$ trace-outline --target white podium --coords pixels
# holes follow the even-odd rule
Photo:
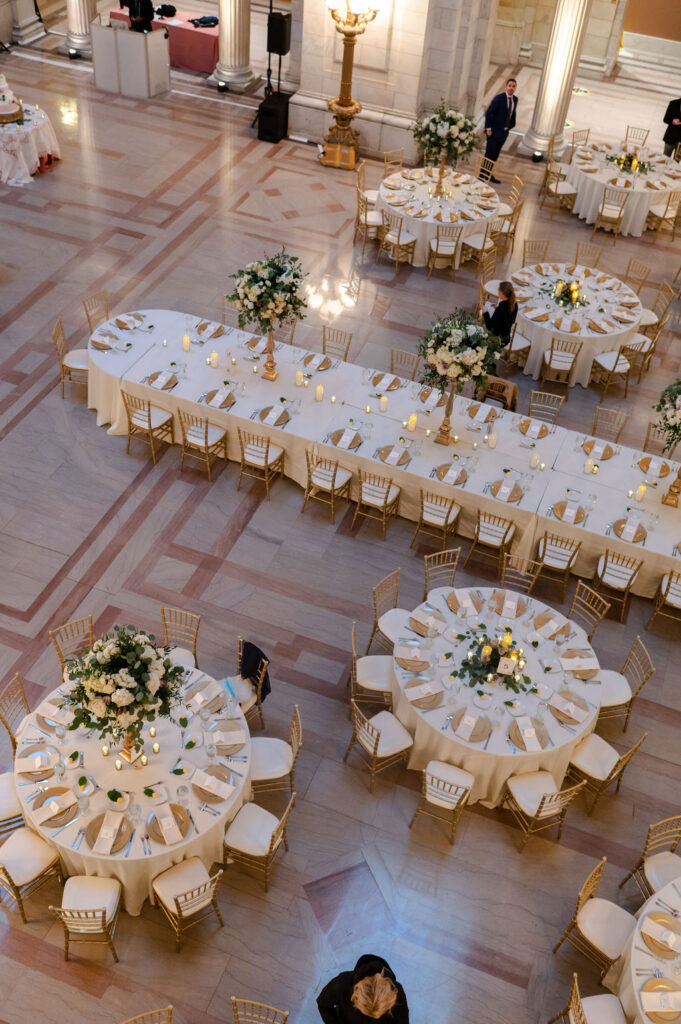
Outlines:
[[[92,53],[96,88],[135,98],[145,98],[155,96],[170,90],[169,43],[165,32],[161,30],[144,33],[133,32],[93,23],[91,27]]]

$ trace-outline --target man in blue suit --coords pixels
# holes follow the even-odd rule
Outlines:
[[[511,129],[515,126],[516,120],[517,97],[514,95],[517,83],[513,77],[507,80],[505,91],[494,97],[487,109],[485,116],[485,129],[487,138],[485,156],[491,160],[496,161]],[[499,179],[492,176],[491,181],[496,184],[500,184]]]

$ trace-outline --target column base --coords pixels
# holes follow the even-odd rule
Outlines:
[[[11,41],[21,46],[28,45],[45,36],[46,32],[41,21],[37,17],[31,8],[31,12],[25,17],[16,18],[13,22],[12,29]]]
[[[242,68],[224,68],[218,63],[214,71],[207,79],[207,83],[215,88],[225,85],[229,92],[240,93],[252,93],[259,87],[262,81],[262,76],[255,74],[249,66]]]
[[[68,56],[72,56],[74,51],[80,57],[90,60],[92,59],[92,44],[90,36],[84,37],[79,36],[75,37],[71,37],[67,34],[65,40],[57,49],[59,53]]]
[[[526,156],[532,156],[536,153],[541,153],[543,158],[547,153],[551,136],[545,136],[535,132],[530,129],[523,137],[518,144],[517,152],[521,155]],[[562,134],[556,135],[554,145],[554,156],[558,161],[567,145]]]

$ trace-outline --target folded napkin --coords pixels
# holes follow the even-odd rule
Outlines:
[[[501,616],[506,619],[510,619],[515,618],[517,614],[518,596],[507,592],[504,598],[503,609],[502,607]]]
[[[448,469],[442,481],[451,484],[455,483],[457,479],[460,472],[460,468],[456,463],[452,463]]]
[[[385,458],[385,462],[390,465],[396,465],[399,459],[403,449],[400,445],[393,445],[391,450]]]
[[[641,990],[640,996],[643,1009],[646,1013],[655,1012],[674,1012],[681,1011],[681,991],[645,991]]]
[[[592,459],[597,460],[601,459],[605,450],[606,446],[606,442],[596,440],[594,443],[590,454]]]
[[[622,531],[621,539],[630,543],[634,539],[639,523],[638,519],[628,516]]]
[[[548,311],[532,306],[525,308],[523,311],[524,315],[530,319],[537,322],[543,322],[549,319]]]
[[[649,475],[659,476],[663,464],[662,460],[658,457],[651,457],[648,471]]]
[[[426,216],[428,211],[422,208],[416,211],[417,212],[412,212],[413,208],[407,208],[405,212],[411,213],[414,218],[421,218]]]
[[[219,408],[224,400],[226,399],[229,393],[229,386],[223,386],[218,390],[213,398],[210,402],[210,406],[215,408]]]
[[[589,319],[588,326],[591,330],[601,334],[608,333],[608,328],[604,325],[603,321],[599,319],[594,317],[594,318]]]
[[[275,405],[271,407],[270,411],[268,413],[263,422],[268,425],[275,425],[281,413],[281,408]]]
[[[51,798],[33,812],[34,821],[38,824],[42,824],[64,811],[76,803],[76,796],[70,791]]]
[[[569,499],[566,503],[565,509],[562,518],[563,522],[570,524],[574,524],[579,508],[579,502]]]
[[[599,668],[598,660],[594,657],[580,655],[571,657],[562,657],[560,660],[561,666],[564,670],[569,672],[586,671]]]
[[[260,354],[264,352],[266,348],[267,344],[267,337],[260,337],[255,345],[251,347],[251,351]]]
[[[540,421],[531,420],[527,430],[526,436],[527,436],[533,439],[537,439],[542,429],[543,423]]]
[[[457,601],[460,608],[464,608],[471,615],[476,613],[476,609],[471,597],[470,592],[466,589],[460,588],[456,588],[454,592],[456,596]]]
[[[192,783],[224,800],[228,798],[235,790],[234,786],[198,768],[194,772]]]
[[[594,173],[598,171],[598,166],[590,163],[588,164],[582,164],[580,168],[583,172],[588,173]]]
[[[172,375],[172,371],[161,371],[155,379],[152,386],[157,389],[162,389],[168,381]]]
[[[378,381],[374,385],[377,390],[388,387],[391,383],[393,379],[393,374],[382,374]]]
[[[465,710],[464,714],[456,730],[456,735],[466,741],[470,740],[471,736],[479,717],[479,712],[474,708],[468,706]]]
[[[482,423],[486,422],[490,412],[490,407],[485,405],[484,403],[480,403],[478,409],[475,414],[474,420],[478,422]]]
[[[217,730],[207,734],[217,746],[228,746],[246,743],[246,735],[244,730],[223,731]]]
[[[579,330],[579,322],[572,317],[565,315],[558,315],[555,322],[557,328],[567,333],[573,333]]]
[[[496,495],[497,499],[501,501],[507,501],[511,494],[513,487],[513,481],[504,480]]]
[[[620,298],[620,305],[624,307],[633,308],[637,307],[639,303],[639,300],[633,296]]]
[[[394,649],[394,657],[406,661],[413,661],[417,663],[429,660],[424,656],[419,647],[405,644],[397,644]]]
[[[537,631],[543,638],[548,639],[552,638],[565,624],[567,621],[564,616],[557,612],[553,612],[550,619],[537,629]]]
[[[667,187],[666,183],[663,181],[656,182],[649,179],[646,183],[647,187],[654,190],[661,190]]]
[[[620,187],[627,188],[631,187],[631,181],[621,176],[618,176],[610,180],[610,184],[616,187]]]
[[[73,719],[73,712],[70,708],[60,707],[48,701],[43,701],[37,709],[37,713],[46,718],[65,726],[69,726]]]
[[[614,311],[613,316],[622,321],[626,323],[634,323],[636,318],[631,312],[626,309],[617,307]]]
[[[405,689],[405,694],[410,702],[426,697],[439,694],[443,691],[443,686],[437,681],[429,681],[417,686]]]
[[[527,752],[537,752],[543,750],[537,737],[536,732],[531,720],[528,716],[520,716],[517,720],[519,730],[526,748]]]
[[[465,219],[470,221],[476,219],[476,211],[469,209],[462,209],[461,212],[461,217]]]
[[[16,758],[14,764],[15,771],[19,773],[46,771],[54,766],[58,759],[58,755],[49,753],[42,753]]]
[[[448,211],[448,217],[449,223],[454,223],[458,221],[458,214],[453,211]],[[434,217],[441,222],[446,222],[447,216],[440,211]]]
[[[317,369],[326,356],[322,353],[314,353],[313,357],[307,364],[307,370],[313,371]]]
[[[189,702],[189,706],[193,712],[198,713],[207,704],[208,704],[223,692],[218,682],[213,680],[205,687],[194,695]]]
[[[106,811],[97,839],[93,848],[93,852],[102,855],[109,855],[123,819],[120,813],[112,811]]]
[[[430,393],[424,403],[425,407],[429,410],[431,410],[435,408],[441,397],[440,392],[436,388],[432,388]]]
[[[641,931],[659,943],[666,946],[670,949],[675,951],[681,953],[681,935],[670,930],[662,924],[651,919],[650,917],[646,917],[642,924]]]
[[[576,722],[581,723],[588,717],[588,712],[576,704],[572,701],[566,699],[559,694],[554,692],[549,702],[552,707],[568,716]]]
[[[337,446],[343,449],[348,449],[355,436],[355,432],[353,429],[345,428],[342,435],[339,439]]]
[[[429,631],[436,621],[434,616],[423,608],[418,608],[413,612],[411,614],[411,618],[425,627],[426,627]]]
[[[164,840],[167,845],[172,845],[182,840],[182,835],[178,827],[172,810],[170,804],[157,805],[154,813]]]

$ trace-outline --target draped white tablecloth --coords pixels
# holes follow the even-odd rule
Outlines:
[[[583,342],[572,381],[587,388],[594,356],[602,352],[616,350],[636,333],[640,319],[642,307],[639,299],[629,287],[604,272],[574,264],[556,263],[544,263],[523,267],[511,275],[518,292],[518,332],[533,343],[524,370],[526,374],[538,380],[544,352],[549,349],[553,337]],[[586,304],[568,312],[556,303],[552,294],[559,280],[565,282],[581,280],[580,294],[584,295]],[[632,321],[629,325],[619,322],[614,316],[622,299],[636,303],[626,310]],[[603,334],[589,325],[594,318],[602,324]],[[569,322],[577,323],[578,330],[570,331]],[[541,321],[532,318],[547,315],[549,319]]]
[[[560,671],[560,651],[574,647],[592,650],[581,627],[571,624],[572,638],[561,646],[544,640],[533,650],[530,641],[536,634],[534,619],[549,606],[531,599],[532,622],[527,614],[510,621],[489,608],[494,590],[487,588],[477,590],[486,604],[479,616],[476,612],[469,620],[460,620],[445,602],[451,588],[437,588],[429,593],[427,604],[445,616],[446,628],[424,651],[424,659],[452,651],[451,665],[436,667],[435,677],[446,686],[450,683],[449,673],[459,667],[474,640],[470,637],[460,642],[456,635],[473,630],[477,623],[484,623],[489,637],[503,632],[507,623],[511,626],[514,639],[523,649],[527,662],[524,671],[534,683],[545,687],[541,694],[524,693],[517,698],[523,713],[532,716],[542,715],[550,739],[546,749],[538,752],[528,752],[509,744],[508,733],[513,718],[506,708],[499,723],[491,712],[515,696],[510,690],[493,684],[482,688],[494,698],[484,711],[494,726],[486,750],[484,742],[471,743],[456,735],[445,718],[459,709],[472,706],[477,689],[470,689],[461,680],[453,680],[458,692],[445,690],[441,705],[433,710],[420,710],[405,697],[404,687],[414,676],[395,663],[395,682],[393,686],[393,704],[396,716],[415,737],[408,766],[414,769],[424,769],[430,760],[441,760],[471,772],[476,779],[468,802],[481,802],[489,807],[501,804],[507,779],[512,776],[538,770],[549,771],[560,788],[572,751],[595,727],[600,699],[600,682],[585,683]],[[566,688],[589,703],[588,714],[583,723],[568,728],[560,724],[548,707],[537,707],[550,699],[552,692]],[[555,671],[545,672],[542,662],[553,667]],[[405,639],[416,640],[415,634],[405,635]],[[424,675],[433,677],[431,669]]]
[[[677,510],[660,505],[661,496],[673,479],[678,464],[666,459],[671,471],[666,478],[651,482],[641,513],[645,525],[653,514],[660,518],[648,534],[645,550],[605,532],[614,515],[630,503],[626,493],[647,479],[641,468],[631,466],[636,452],[622,448],[609,462],[599,461],[599,476],[583,476],[586,452],[574,450],[578,435],[561,427],[552,428],[544,438],[532,441],[518,431],[525,416],[504,412],[495,420],[496,446],[493,451],[483,441],[489,428],[471,420],[472,402],[462,397],[455,398],[451,433],[459,438],[449,448],[433,443],[444,412],[441,407],[429,412],[419,397],[420,386],[403,380],[398,390],[386,391],[388,410],[380,414],[373,372],[351,363],[336,362],[330,370],[313,372],[309,388],[296,387],[296,373],[304,369],[305,350],[281,344],[276,353],[280,378],[272,384],[253,374],[252,352],[244,344],[251,335],[229,328],[221,338],[193,344],[187,354],[181,349],[186,316],[172,311],[150,310],[144,313],[145,330],[121,331],[110,321],[95,333],[95,338],[108,329],[133,346],[127,351],[104,352],[90,348],[89,405],[97,410],[99,423],[111,423],[110,433],[126,434],[127,428],[120,387],[176,414],[180,408],[209,417],[210,422],[229,428],[228,458],[240,459],[236,426],[268,435],[286,450],[286,475],[304,487],[306,480],[305,449],[311,446],[353,470],[352,497],[356,498],[358,469],[392,478],[402,489],[400,515],[413,520],[418,518],[420,488],[454,498],[462,507],[457,533],[472,537],[479,508],[509,517],[515,523],[514,551],[528,557],[545,529],[578,538],[583,546],[580,564],[592,570],[597,552],[609,546],[645,557],[646,563],[634,586],[634,593],[652,596],[662,573],[680,567],[681,561],[671,553],[681,538],[681,522]],[[599,500],[583,526],[546,519],[548,507],[570,487],[597,492]],[[237,400],[230,410],[211,409],[199,401],[207,391],[220,387],[226,378],[233,382]],[[523,479],[521,501],[511,504],[494,499],[489,485],[507,475]],[[330,433],[347,425],[351,416],[363,440],[356,452],[335,448]],[[409,443],[410,462],[401,468],[388,465],[376,455],[381,446],[398,444],[401,436]],[[285,398],[292,417],[283,429],[261,423],[257,412]],[[161,391],[146,384],[149,374],[168,368],[171,361],[177,362],[178,384],[170,391]],[[466,470],[467,478],[458,488],[437,478],[436,469],[454,463]],[[531,471],[528,463],[535,452],[547,469]],[[213,348],[218,352],[219,366],[216,370],[205,364]],[[412,433],[403,425],[416,412],[418,428]],[[314,400],[318,383],[325,388],[322,402]],[[216,323],[203,332],[205,337],[218,327]],[[180,437],[179,420],[175,421],[176,440]],[[203,321],[191,317],[193,329]],[[186,362],[186,378],[180,367]]]
[[[660,155],[654,158],[645,157],[645,151],[641,151],[641,159],[654,159],[654,166],[647,174],[625,173],[615,164],[606,160],[606,155],[619,155],[619,149],[611,147],[606,151],[602,148],[594,149],[590,148],[578,151],[567,172],[566,181],[578,191],[573,211],[588,223],[594,223],[603,199],[605,187],[615,187],[628,195],[622,221],[621,234],[639,236],[643,234],[648,213],[652,205],[665,204],[670,190],[681,188],[681,170],[673,161]],[[631,187],[613,186],[612,179],[631,182]],[[586,171],[585,167],[597,167],[595,172]]]
[[[147,897],[152,898],[151,881],[161,872],[186,858],[199,856],[208,871],[214,863],[222,861],[224,830],[250,794],[250,738],[245,719],[238,708],[238,724],[245,732],[248,741],[239,753],[247,756],[247,761],[231,764],[218,755],[214,761],[232,766],[233,793],[223,802],[211,804],[219,813],[219,818],[199,809],[204,801],[195,794],[190,777],[173,775],[169,772],[181,755],[185,762],[204,768],[210,763],[203,744],[189,750],[180,750],[181,730],[174,720],[158,719],[155,723],[160,752],[155,756],[151,749],[152,742],[145,727],[144,751],[148,756],[148,766],[124,764],[122,772],[115,769],[116,750],[112,747],[109,757],[102,756],[102,740],[95,735],[88,739],[85,731],[68,732],[62,746],[53,738],[40,737],[34,712],[27,716],[18,730],[18,758],[32,747],[22,742],[25,737],[38,737],[66,757],[76,749],[84,753],[84,768],[68,768],[60,782],[54,776],[40,785],[77,787],[77,780],[83,775],[92,776],[101,788],[91,796],[89,810],[80,813],[70,825],[53,838],[53,829],[35,823],[32,804],[25,799],[34,792],[34,786],[17,786],[26,823],[56,847],[67,875],[97,875],[119,879],[122,885],[124,908],[132,916],[138,916]],[[141,805],[143,816],[126,858],[124,849],[107,856],[99,855],[89,848],[85,837],[77,850],[71,848],[80,827],[86,827],[89,820],[112,807],[105,793],[114,788],[131,791],[130,803]],[[151,839],[152,855],[144,855],[140,834],[155,805],[142,791],[158,782],[170,801],[177,803],[177,785],[186,785],[189,791],[188,808],[200,832],[192,825],[183,841],[167,847]],[[194,733],[202,733],[204,723],[190,714],[185,741]],[[27,776],[14,773],[17,784],[26,780]],[[205,675],[202,685],[213,681]],[[59,699],[54,692],[46,698]]]
[[[51,122],[47,114],[39,108],[24,104],[24,124],[0,124],[0,182],[14,187],[32,183],[32,177],[40,167],[40,158],[50,155],[54,158],[60,158],[59,145]]]
[[[638,923],[622,954],[604,977],[602,984],[616,994],[620,1000],[627,1018],[633,1024],[649,1024],[649,1019],[641,1005],[641,990],[644,984],[651,979],[651,975],[637,974],[637,970],[653,971],[656,967],[663,976],[681,986],[681,956],[675,960],[661,957],[647,947],[641,933],[641,928],[647,916],[653,912],[665,912],[657,901],[661,900],[681,913],[681,877],[666,886],[648,900],[637,913]],[[678,931],[679,921],[677,917],[676,924]]]
[[[429,241],[435,238],[439,223],[451,224],[450,212],[456,215],[455,225],[463,227],[462,239],[485,231],[487,221],[498,214],[499,202],[498,195],[492,187],[464,173],[454,172],[445,176],[444,187],[447,194],[437,198],[428,195],[429,190],[434,191],[438,175],[438,169],[431,169],[431,175],[426,175],[424,171],[405,171],[391,175],[381,183],[376,208],[394,213],[403,218],[404,224],[403,229],[416,236],[414,266],[424,266],[427,262]],[[460,254],[460,246],[457,257],[457,267]]]

